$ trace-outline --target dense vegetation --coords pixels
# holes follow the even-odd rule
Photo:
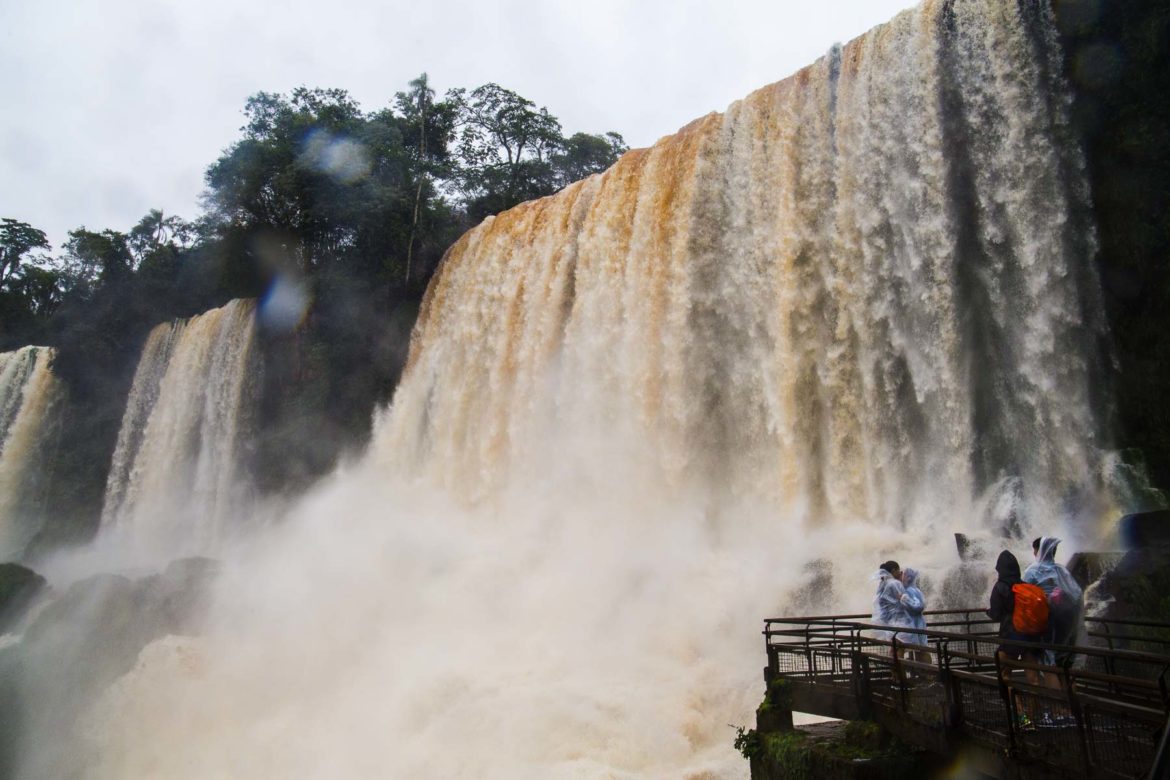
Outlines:
[[[71,399],[64,424],[72,446],[61,451],[55,511],[75,519],[54,524],[80,537],[91,532],[129,386],[144,338],[157,322],[192,315],[237,297],[261,297],[291,290],[305,302],[305,318],[261,318],[265,389],[253,467],[261,487],[275,489],[308,479],[331,466],[343,446],[359,443],[368,432],[371,411],[394,387],[418,301],[445,250],[460,233],[485,217],[609,167],[626,148],[620,134],[565,134],[552,113],[496,83],[436,96],[424,73],[383,108],[367,113],[342,89],[297,89],[287,95],[259,92],[246,102],[240,138],[207,168],[203,213],[191,221],[153,209],[127,231],[78,227],[55,256],[42,230],[11,217],[0,222],[0,352],[33,342],[58,347],[55,370],[67,384]]]

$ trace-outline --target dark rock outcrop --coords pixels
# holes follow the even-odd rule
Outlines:
[[[981,541],[972,539],[965,534],[956,532],[954,535],[957,549],[960,560],[964,562],[968,562],[982,560],[987,557],[984,545]]]
[[[1067,565],[1069,571],[1080,585],[1085,588],[1099,580],[1118,565],[1124,554],[1119,552],[1076,552],[1070,558]]]
[[[18,623],[39,594],[43,593],[46,583],[44,578],[30,569],[15,563],[2,563],[0,567],[0,633],[5,633]]]
[[[201,557],[172,562],[162,573],[137,579],[111,574],[99,574],[71,585],[35,616],[19,643],[0,652],[0,733],[0,777],[13,776],[17,767],[31,776],[66,776],[85,761],[72,737],[76,720],[109,684],[132,669],[143,647],[168,634],[190,633],[198,628],[205,597],[217,571],[217,562]],[[38,765],[32,768],[22,763],[21,746],[29,740],[38,743]]]
[[[1157,510],[1155,511],[1133,513],[1123,516],[1118,522],[1118,534],[1126,549],[1149,548],[1162,548],[1170,553],[1170,510]]]

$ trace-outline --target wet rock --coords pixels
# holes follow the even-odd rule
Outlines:
[[[1106,573],[1092,588],[1092,594],[1086,594],[1087,599],[1100,606],[1094,610],[1095,616],[1111,619],[1165,622],[1170,614],[1170,551],[1165,548],[1139,548],[1127,552],[1112,570]]]
[[[135,579],[113,574],[100,574],[73,584],[36,614],[19,643],[0,653],[0,697],[7,703],[0,715],[0,776],[10,776],[16,759],[16,746],[29,739],[38,743],[37,766],[20,766],[26,776],[65,777],[84,764],[83,741],[73,738],[76,720],[111,682],[131,670],[144,646],[166,635],[197,631],[204,600],[218,568],[210,559],[194,558],[173,562],[160,574]]]
[[[0,567],[0,633],[5,633],[15,626],[26,613],[29,607],[44,590],[46,583],[45,579],[30,569],[15,563],[2,563]]]
[[[1093,583],[1115,568],[1123,557],[1123,553],[1115,552],[1076,552],[1071,557],[1067,565],[1068,570],[1082,587],[1086,588]]]
[[[958,554],[961,561],[967,562],[986,559],[986,554],[985,547],[982,541],[972,539],[965,534],[956,532],[954,535]]]
[[[33,664],[40,658],[59,658],[70,672],[78,675],[77,686],[102,686],[130,669],[142,647],[161,636],[189,630],[198,616],[198,608],[216,570],[215,562],[203,557],[172,562],[163,573],[134,580],[115,574],[100,574],[74,584],[42,611],[25,632],[23,652]]]
[[[1124,516],[1118,521],[1119,536],[1125,546],[1130,549],[1139,548],[1170,548],[1170,510],[1160,510],[1156,511],[1135,513]]]

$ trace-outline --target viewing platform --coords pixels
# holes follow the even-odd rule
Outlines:
[[[1019,661],[1004,663],[996,656],[998,623],[987,618],[982,609],[927,611],[928,629],[898,629],[899,635],[924,634],[926,648],[874,637],[888,628],[873,624],[870,614],[779,618],[765,620],[767,698],[756,715],[758,737],[791,730],[793,711],[852,721],[872,721],[901,743],[989,776],[1004,778],[1168,778],[1167,722],[1170,711],[1170,624],[1085,618],[1084,646],[1033,645],[1076,654],[1065,666],[1048,666]],[[902,657],[898,650],[928,650],[931,662]],[[1046,684],[1030,685],[1025,678],[1025,669],[1042,671]],[[753,777],[757,777],[757,760],[753,758]]]

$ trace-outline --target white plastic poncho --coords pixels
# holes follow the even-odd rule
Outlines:
[[[1054,537],[1042,537],[1037,552],[1038,559],[1024,570],[1023,581],[1039,586],[1048,597],[1050,609],[1050,629],[1049,640],[1059,644],[1076,644],[1083,591],[1080,585],[1065,567],[1055,562],[1056,549],[1061,540]],[[1056,664],[1056,656],[1053,650],[1044,650],[1044,663],[1051,665]]]
[[[910,627],[921,629],[927,629],[927,623],[923,613],[926,606],[926,601],[924,595],[917,585],[918,573],[915,569],[907,568],[903,570],[902,583],[904,587],[904,592],[901,598],[901,602],[906,612]],[[908,644],[927,646],[927,639],[925,635],[912,633],[908,634],[900,633],[898,639]]]
[[[1079,606],[1082,595],[1082,589],[1068,570],[1054,560],[1057,547],[1061,540],[1054,537],[1042,537],[1038,551],[1038,559],[1026,568],[1022,578],[1024,582],[1038,585],[1049,598],[1053,606],[1064,604]]]
[[[877,589],[875,593],[873,607],[873,623],[895,627],[909,627],[910,619],[902,600],[905,590],[901,582],[883,569],[879,569],[875,577],[878,581]],[[887,631],[875,631],[875,638],[888,640],[893,637],[895,632]],[[906,634],[898,637],[900,641],[906,641]]]

